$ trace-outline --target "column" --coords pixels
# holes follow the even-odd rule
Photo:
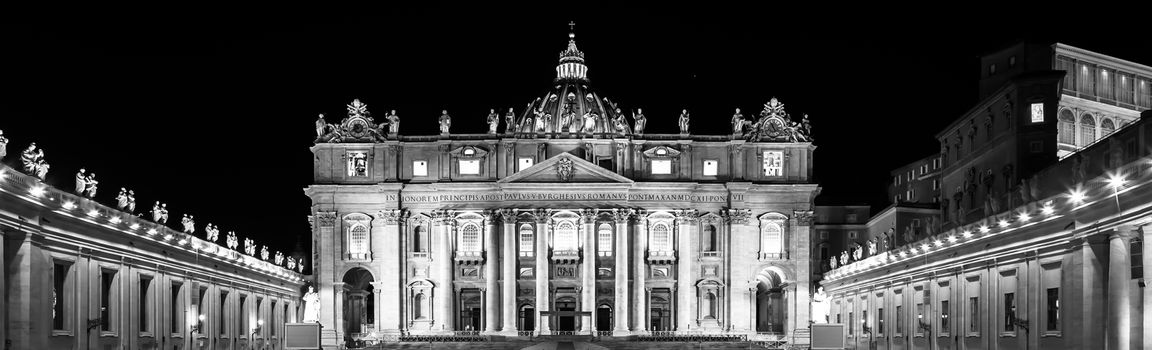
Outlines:
[[[1129,247],[1129,240],[1133,233],[1133,226],[1121,226],[1108,236],[1108,254],[1109,256],[1107,294],[1107,349],[1114,350],[1125,350],[1130,348],[1130,331],[1131,326],[1130,313],[1131,297],[1129,287],[1129,283],[1131,275],[1131,265]]]
[[[452,283],[453,275],[453,260],[452,241],[454,230],[454,221],[447,213],[439,212],[434,215],[433,227],[434,257],[432,263],[436,277],[433,307],[434,311],[434,319],[433,330],[450,331],[454,330],[453,306],[454,302],[454,287]]]
[[[647,272],[646,256],[647,238],[647,231],[646,218],[647,214],[642,212],[636,217],[636,221],[633,232],[636,243],[633,248],[634,264],[633,289],[634,297],[632,305],[631,313],[633,317],[632,328],[633,334],[648,334],[646,314],[647,302],[647,297],[645,279]]]
[[[516,264],[518,257],[517,240],[518,236],[515,224],[515,215],[511,210],[503,209],[499,211],[503,225],[503,241],[504,247],[500,254],[503,271],[502,291],[503,305],[503,323],[502,332],[506,335],[513,336],[517,334],[516,318],[517,312],[516,298],[518,274],[516,270]]]
[[[696,214],[694,210],[688,210],[678,214],[677,221],[677,240],[678,246],[677,275],[677,300],[675,312],[677,318],[676,331],[685,331],[693,329],[696,317],[696,309],[695,304],[693,270],[696,264],[695,257],[694,237],[696,236],[695,228]]]
[[[551,221],[550,217],[551,213],[547,211],[541,211],[537,213],[536,255],[536,289],[535,298],[537,315],[541,315],[546,311],[550,310],[549,303],[550,296],[549,293],[550,263],[549,259],[550,247],[550,231]],[[550,335],[550,324],[549,319],[537,316],[537,327],[539,335]]]
[[[486,286],[485,299],[485,327],[484,332],[488,334],[494,334],[498,329],[500,313],[500,292],[498,284],[499,256],[497,231],[493,213],[486,213],[484,218],[485,220],[485,263],[484,267],[485,271]]]
[[[373,311],[374,329],[378,331],[383,331],[389,327],[395,326],[391,324],[385,325],[384,319],[384,315],[390,313],[398,313],[399,311],[397,307],[382,304],[385,300],[395,302],[396,299],[389,299],[382,297],[386,290],[385,286],[388,285],[384,282],[370,282],[373,289]],[[388,329],[388,331],[399,332],[399,329]]]
[[[616,249],[614,249],[615,259],[615,264],[613,271],[615,278],[614,291],[615,289],[613,314],[614,322],[613,336],[625,336],[629,334],[628,323],[629,319],[628,284],[629,280],[628,257],[629,246],[628,241],[630,237],[627,227],[628,220],[631,215],[630,211],[618,210],[614,212]]]
[[[583,224],[583,250],[581,253],[582,273],[582,307],[582,311],[591,312],[587,322],[582,322],[581,327],[581,332],[589,335],[594,327],[596,306],[595,269],[595,264],[597,256],[597,243],[595,225],[595,212],[591,210],[587,210],[582,214]]]

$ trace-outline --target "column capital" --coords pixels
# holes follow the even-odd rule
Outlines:
[[[1137,228],[1134,226],[1119,226],[1112,230],[1108,235],[1109,239],[1114,239],[1119,238],[1129,240],[1138,234]]]
[[[314,216],[316,221],[319,222],[321,227],[334,227],[336,221],[337,213],[333,211],[331,212],[321,211],[317,211]]]
[[[613,209],[612,215],[615,222],[619,224],[627,224],[630,218],[634,215],[635,211],[632,209]]]
[[[747,224],[751,215],[751,209],[741,209],[731,208],[723,211],[723,216],[727,222],[734,224]]]
[[[515,212],[511,209],[503,208],[505,209],[499,209],[493,210],[493,215],[499,218],[503,223],[507,224],[514,223],[516,216]]]

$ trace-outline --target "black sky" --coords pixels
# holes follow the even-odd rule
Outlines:
[[[870,204],[877,209],[887,205],[885,191],[889,170],[938,151],[933,134],[976,103],[977,56],[1023,40],[1064,43],[1135,62],[1152,64],[1152,51],[1146,29],[1134,21],[1110,22],[1106,33],[1059,25],[1053,13],[1010,12],[1001,8],[933,9],[916,16],[886,8],[841,8],[839,13],[799,12],[777,7],[752,9],[657,6],[576,6],[553,8],[441,5],[418,8],[329,12],[298,9],[296,13],[247,12],[225,15],[168,10],[146,16],[9,12],[3,35],[4,66],[0,78],[6,88],[0,104],[0,127],[11,141],[5,163],[12,165],[28,142],[37,141],[53,166],[48,182],[67,189],[77,168],[86,167],[102,180],[99,200],[109,204],[120,186],[135,189],[141,208],[163,200],[176,216],[191,212],[201,226],[208,221],[288,252],[308,233],[309,200],[302,191],[311,181],[312,122],[319,112],[338,122],[352,98],[361,98],[376,115],[395,108],[402,119],[402,134],[433,134],[440,109],[448,109],[454,118],[453,132],[482,132],[488,108],[519,110],[550,87],[558,52],[565,48],[569,20],[576,20],[577,46],[585,52],[592,86],[627,109],[645,108],[651,133],[674,132],[679,109],[692,110],[694,134],[723,134],[735,106],[751,117],[773,95],[795,116],[810,114],[816,141],[815,173],[824,191],[817,204]]]

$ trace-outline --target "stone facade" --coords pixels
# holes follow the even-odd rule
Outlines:
[[[0,335],[13,349],[282,349],[283,323],[296,322],[302,278],[288,270],[115,209],[43,184],[40,180],[0,164],[0,247],[3,251],[4,273],[0,286],[7,293],[0,310],[5,317]]]
[[[811,180],[813,146],[797,124],[779,118],[783,105],[773,100],[761,117],[759,134],[747,138],[740,134],[710,136],[642,134],[643,124],[633,127],[608,98],[601,98],[587,86],[583,56],[572,41],[561,57],[555,88],[516,117],[509,116],[515,127],[485,134],[455,134],[442,122],[440,136],[393,136],[349,143],[346,135],[321,128],[314,148],[314,183],[305,190],[313,204],[314,267],[321,303],[326,348],[358,337],[393,334],[442,334],[456,332],[511,335],[593,334],[622,336],[655,332],[762,333],[788,334],[808,324],[810,289],[809,241],[813,199],[820,190]],[[583,116],[587,126],[576,127],[576,120],[555,118]],[[350,121],[367,112],[350,108]]]

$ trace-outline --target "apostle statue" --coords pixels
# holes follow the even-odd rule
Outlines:
[[[385,117],[389,128],[389,134],[394,135],[398,134],[400,119],[396,113],[396,110],[391,110],[389,115]]]
[[[587,112],[582,115],[583,123],[582,131],[587,134],[594,134],[595,130],[597,115],[593,112]]]
[[[495,111],[495,109],[490,109],[490,113],[487,118],[487,122],[489,126],[488,134],[493,135],[497,133],[499,122],[499,115]]]
[[[563,131],[564,128],[567,128],[570,133],[572,130],[571,124],[574,113],[572,110],[572,103],[569,103],[564,109],[561,113],[559,117],[559,126],[557,131]]]
[[[25,172],[29,174],[36,174],[40,163],[43,162],[44,154],[42,150],[36,148],[36,145],[33,141],[21,155],[22,164]]]
[[[681,135],[687,135],[689,132],[689,113],[687,109],[683,109],[681,114],[679,118],[679,127]]]
[[[75,190],[74,192],[78,195],[83,195],[86,188],[87,182],[87,176],[85,168],[81,168],[75,176]]]
[[[321,141],[323,137],[327,134],[328,126],[324,118],[324,114],[319,114],[317,120],[315,121],[315,125],[317,137],[317,142]]]
[[[510,134],[515,132],[515,119],[514,112],[513,108],[509,108],[507,113],[505,115],[505,133]]]
[[[451,118],[446,110],[442,110],[442,114],[439,118],[439,125],[440,131],[442,135],[448,135],[450,131],[451,123]]]
[[[218,238],[219,232],[218,228],[214,224],[210,223],[205,226],[206,237],[206,241],[207,240],[211,242],[216,242]]]
[[[736,108],[735,113],[732,117],[731,123],[732,129],[732,133],[735,135],[739,135],[743,133],[743,128],[746,122],[741,113],[740,108]]]
[[[3,135],[3,130],[0,130],[0,160],[2,160],[6,155],[6,148],[8,143],[8,139]]]
[[[118,210],[125,211],[128,205],[128,200],[127,191],[125,188],[121,188],[119,192],[115,198],[117,203],[116,205]]]
[[[535,113],[535,124],[532,130],[537,133],[543,133],[545,130],[545,113],[543,110],[543,105]]]
[[[244,252],[251,256],[255,256],[256,248],[253,240],[249,238],[245,238],[244,241]]]
[[[94,198],[97,192],[97,186],[99,182],[95,179],[95,173],[90,173],[85,179],[85,186],[84,195],[90,198]]]
[[[646,124],[646,118],[643,113],[641,108],[638,108],[634,114],[633,112],[634,126],[634,134],[638,136],[643,135]]]
[[[308,286],[308,292],[303,295],[304,313],[302,318],[302,322],[307,323],[318,323],[321,305],[320,304],[320,298],[317,292],[315,292],[312,286]]]
[[[183,227],[183,232],[191,234],[194,233],[194,228],[195,226],[193,217],[187,214],[183,214],[182,218],[181,223]]]
[[[129,190],[128,193],[127,198],[128,202],[127,207],[127,211],[129,214],[133,214],[136,206],[136,202],[134,196],[134,190]]]
[[[625,136],[630,129],[626,118],[623,114],[619,108],[615,109],[616,115],[614,121],[616,133],[620,136]]]
[[[229,249],[235,250],[238,246],[238,239],[234,231],[230,231],[227,236],[226,239],[226,244]]]

